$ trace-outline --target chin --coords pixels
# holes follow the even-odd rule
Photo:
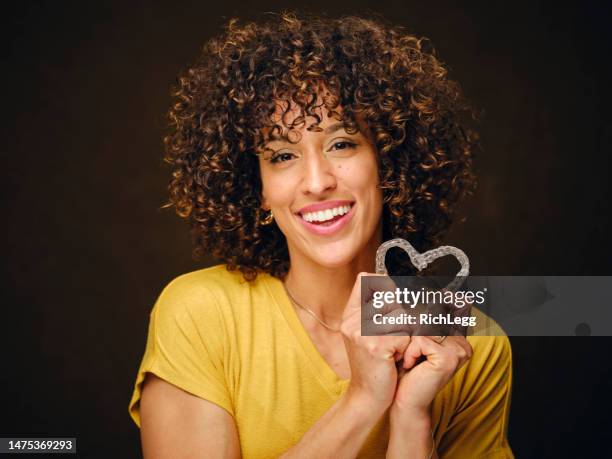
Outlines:
[[[318,264],[327,268],[339,268],[348,265],[357,257],[360,252],[354,248],[350,249],[345,247],[339,248],[329,248],[326,250],[316,251],[318,253],[312,254],[311,258],[318,263]]]
[[[349,264],[349,263],[352,259],[348,258],[341,258],[330,260],[331,259],[318,260],[319,264],[327,268],[341,268]]]

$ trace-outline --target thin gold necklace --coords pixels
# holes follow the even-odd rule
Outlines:
[[[296,301],[295,299],[288,289],[284,282],[282,282],[284,288],[286,292],[292,303],[299,307],[305,311],[309,314],[318,322],[326,328],[334,332],[340,332],[340,329],[333,327],[325,322],[321,319],[310,309]]]

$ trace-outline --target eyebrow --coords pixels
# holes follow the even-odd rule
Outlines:
[[[344,128],[344,124],[341,122],[337,122],[328,127],[324,129],[324,133],[326,134],[330,134]]]
[[[323,133],[327,135],[331,134],[345,128],[343,127],[345,127],[343,122],[336,122],[323,130]],[[283,135],[277,136],[270,138],[266,144],[270,143],[277,142],[287,141],[287,135],[285,134]]]

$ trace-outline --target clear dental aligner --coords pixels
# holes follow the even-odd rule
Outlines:
[[[401,238],[397,238],[382,243],[377,250],[376,257],[376,274],[388,274],[385,264],[385,257],[388,250],[393,247],[399,247],[406,251],[413,265],[420,271],[424,269],[435,260],[447,255],[452,255],[457,259],[461,267],[455,277],[443,290],[447,290],[454,291],[458,289],[469,274],[469,260],[466,254],[461,250],[453,246],[443,246],[433,249],[421,254],[407,241]]]

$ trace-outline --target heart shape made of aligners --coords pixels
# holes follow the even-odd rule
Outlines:
[[[420,271],[424,269],[430,264],[437,259],[447,255],[453,255],[458,261],[461,267],[455,276],[455,279],[448,284],[444,289],[454,291],[458,289],[469,274],[469,260],[466,254],[461,250],[453,246],[441,246],[423,253],[419,253],[408,241],[400,238],[396,238],[385,242],[378,247],[376,255],[376,273],[388,275],[385,263],[386,252],[393,247],[398,247],[406,251],[413,265]]]

